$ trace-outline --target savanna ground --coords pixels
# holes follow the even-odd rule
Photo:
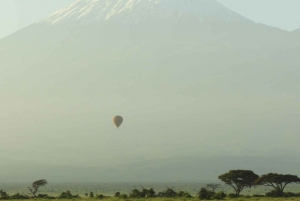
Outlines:
[[[174,182],[166,183],[143,182],[129,183],[55,183],[51,182],[45,186],[41,187],[38,192],[42,194],[47,194],[51,196],[57,196],[66,191],[70,190],[73,195],[79,194],[82,199],[88,199],[85,193],[93,192],[94,195],[101,194],[109,196],[113,196],[117,192],[129,195],[133,189],[137,189],[141,190],[143,187],[148,189],[153,188],[156,193],[162,191],[166,190],[167,187],[174,187],[174,191],[185,191],[189,193],[194,197],[200,189],[200,188],[205,187],[207,183],[178,183]],[[10,195],[17,193],[26,194],[30,195],[28,188],[32,184],[29,182],[27,183],[0,183],[0,189],[6,192]],[[274,190],[270,187],[264,187],[260,186],[262,187],[246,188],[241,192],[241,195],[251,195],[255,194],[264,195],[269,191]],[[300,193],[300,185],[295,185],[291,184],[286,187],[285,192],[289,192]],[[221,187],[215,191],[223,191],[227,194],[234,193],[233,189],[227,185],[221,184]]]
[[[109,197],[101,199],[104,201],[199,201],[199,198],[195,197],[200,188],[205,187],[206,183],[85,183],[66,183],[62,184],[56,183],[52,183],[40,188],[38,193],[50,195],[56,197],[69,189],[73,195],[77,194],[82,198],[62,199],[53,199],[59,201],[92,201],[101,200],[96,198],[96,196],[102,194]],[[164,190],[168,187],[174,187],[175,191],[183,190],[189,193],[194,197],[191,198],[180,197],[178,198],[119,198],[113,197],[115,192],[118,192],[129,195],[132,190],[136,188],[141,191],[142,187],[149,188],[153,187],[156,193]],[[256,187],[254,188],[246,188],[241,192],[242,197],[236,198],[229,198],[227,197],[223,200],[230,201],[269,201],[273,200],[284,201],[300,201],[300,197],[280,197],[276,198],[266,197],[254,197],[246,198],[255,194],[263,195],[273,189],[269,187]],[[10,195],[17,193],[30,195],[28,189],[31,183],[15,184],[10,184],[0,183],[0,189],[4,190]],[[300,185],[288,185],[284,192],[289,192],[300,193]],[[227,194],[234,193],[233,189],[226,185],[222,185],[216,192],[223,191]],[[34,198],[36,199],[25,199],[29,201],[37,201],[41,200],[46,201],[50,199]],[[90,198],[84,194],[89,194],[90,192],[94,193],[95,198]]]
[[[130,198],[126,199],[114,198],[106,198],[101,200],[106,201],[199,201],[199,199],[197,198]],[[300,201],[300,197],[280,198],[265,198],[267,197],[259,198],[248,198],[242,197],[240,198],[236,198],[232,199],[226,198],[223,200],[230,201]],[[92,198],[78,198],[76,199],[59,199],[59,201],[89,201],[98,200],[100,199]],[[31,199],[26,201],[34,201],[41,200],[45,201],[48,199]]]

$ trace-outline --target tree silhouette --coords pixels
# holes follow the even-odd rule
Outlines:
[[[30,187],[28,187],[30,191],[33,195],[33,197],[36,197],[36,194],[38,190],[41,186],[43,186],[47,184],[47,180],[43,179],[39,180],[38,180],[32,183],[32,188]]]
[[[259,185],[270,186],[274,188],[274,189],[278,191],[283,195],[284,188],[289,184],[292,183],[300,183],[300,177],[299,179],[296,175],[292,175],[286,174],[286,175],[274,173],[268,173],[268,174],[260,176],[254,183],[255,185]]]
[[[246,187],[250,187],[250,188],[254,185],[254,181],[260,177],[254,173],[252,172],[254,171],[246,170],[230,170],[229,172],[221,175],[218,178],[224,182],[226,184],[230,186],[235,190],[237,196],[238,195],[239,195],[242,190]]]

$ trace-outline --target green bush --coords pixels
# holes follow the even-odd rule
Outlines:
[[[101,199],[105,198],[105,196],[101,194],[100,195],[96,195],[96,198]]]
[[[17,193],[11,196],[9,196],[9,199],[29,199],[29,196],[22,195],[22,194]]]
[[[132,198],[137,198],[141,197],[141,192],[137,189],[133,189],[129,196]]]
[[[147,192],[148,197],[155,197],[155,192],[153,188],[150,188]]]
[[[225,198],[227,195],[222,191],[221,191],[217,193],[213,196],[213,199],[221,200]]]
[[[167,188],[166,190],[158,193],[157,196],[158,197],[163,197],[172,198],[170,197],[174,198],[178,196],[177,194],[178,193],[174,191],[173,188]]]
[[[284,195],[284,193],[279,190],[275,189],[276,190],[273,190],[269,192],[268,192],[264,195],[267,197],[283,197]]]
[[[177,197],[191,198],[192,197],[188,192],[184,191],[180,191],[177,193]]]
[[[177,194],[178,197],[182,197],[185,192],[183,191],[179,191]]]
[[[9,195],[5,192],[1,190],[0,191],[0,199],[9,199]]]
[[[226,196],[229,198],[238,198],[239,196],[238,195],[234,193],[231,193]]]
[[[153,188],[148,189],[150,190],[143,188],[141,192],[140,193],[140,197],[149,197],[147,198],[152,197],[156,196],[155,195],[155,190],[154,192]]]
[[[187,198],[191,198],[192,197],[188,192],[184,192],[182,195],[182,197]]]
[[[253,197],[266,197],[263,195],[255,194],[253,195],[251,196]]]
[[[284,192],[284,195],[282,196],[287,197],[297,197],[297,194],[296,193],[288,192]]]
[[[54,199],[57,197],[49,196],[46,194],[38,194],[37,198],[50,199]]]
[[[128,198],[128,195],[124,194],[121,194],[119,197],[119,198],[126,199]]]
[[[44,198],[49,196],[46,194],[39,194],[38,193],[37,198]]]
[[[79,198],[81,197],[77,194],[78,195],[72,195],[70,191],[65,191],[67,192],[63,192],[57,197],[60,199],[70,199],[75,198]]]
[[[155,195],[155,190],[154,192],[153,188],[147,189],[143,188],[140,192],[138,189],[133,189],[131,193],[130,192],[129,197],[134,198],[138,198],[149,197],[147,198],[151,197],[154,197]]]
[[[212,199],[215,194],[214,192],[210,191],[205,188],[201,188],[197,195],[197,197],[201,200],[205,200],[205,199],[207,200]]]

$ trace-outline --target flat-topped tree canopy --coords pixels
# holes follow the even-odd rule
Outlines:
[[[224,182],[226,184],[230,186],[235,190],[237,196],[238,195],[239,195],[242,190],[246,187],[250,187],[251,188],[254,184],[254,182],[259,176],[254,173],[253,171],[249,170],[230,170],[229,172],[221,175],[218,178]]]
[[[282,193],[283,193],[285,186],[291,183],[300,183],[300,178],[297,177],[299,176],[287,174],[286,175],[274,173],[269,173],[259,177],[254,183],[255,185],[259,185],[270,186],[274,188]]]

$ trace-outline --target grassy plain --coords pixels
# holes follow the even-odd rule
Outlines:
[[[199,201],[199,199],[197,198],[129,198],[125,199],[113,198],[104,198],[103,201]],[[300,197],[293,197],[283,198],[285,197],[279,198],[259,197],[253,197],[249,198],[241,197],[240,198],[236,198],[232,199],[226,198],[223,200],[228,201],[300,201]],[[91,198],[78,198],[74,199],[56,199],[54,200],[61,201],[92,201],[99,200],[101,199]],[[26,200],[29,201],[50,201],[47,199],[29,199],[31,200]]]

